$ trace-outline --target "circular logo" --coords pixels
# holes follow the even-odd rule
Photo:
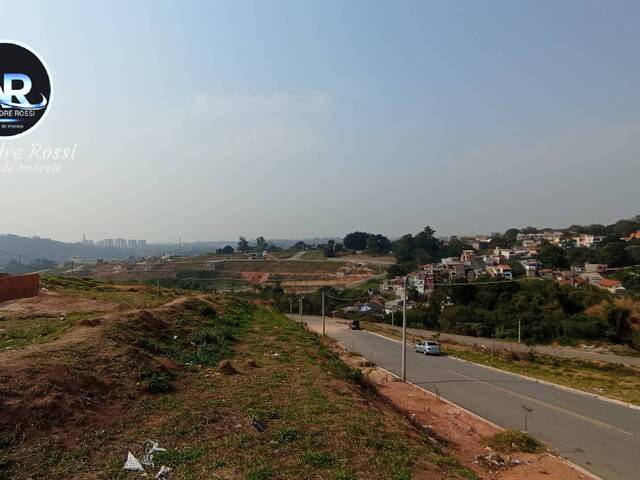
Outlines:
[[[10,137],[22,134],[34,127],[45,115],[50,103],[51,89],[50,76],[44,63],[36,53],[23,45],[8,41],[0,41],[0,137]]]

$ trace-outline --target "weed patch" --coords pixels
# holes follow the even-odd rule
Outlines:
[[[545,450],[544,445],[529,434],[515,429],[509,429],[498,433],[490,437],[485,438],[483,443],[497,451],[504,453],[524,452],[527,453],[539,453]]]

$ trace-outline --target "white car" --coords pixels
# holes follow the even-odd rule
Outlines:
[[[417,343],[414,347],[414,351],[418,353],[422,353],[426,355],[440,355],[441,351],[440,346],[437,342],[433,341],[424,340]]]

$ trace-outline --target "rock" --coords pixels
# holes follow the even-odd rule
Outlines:
[[[227,360],[223,360],[218,363],[217,368],[218,371],[226,375],[233,375],[238,373],[236,369],[233,366],[230,361]]]

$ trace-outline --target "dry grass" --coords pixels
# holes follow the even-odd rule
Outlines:
[[[145,385],[128,384],[127,408],[117,408],[98,425],[83,415],[59,427],[75,429],[72,443],[60,441],[70,436],[49,434],[44,424],[40,434],[32,434],[13,444],[0,437],[0,478],[5,465],[15,465],[8,478],[130,479],[132,475],[121,470],[128,449],[140,456],[140,446],[146,438],[157,439],[169,451],[156,457],[157,461],[173,468],[172,479],[181,480],[207,478],[261,480],[317,478],[339,480],[363,478],[379,480],[478,478],[378,399],[374,389],[358,371],[348,367],[315,335],[281,315],[263,308],[250,307],[236,300],[223,305],[212,318],[224,320],[226,326],[238,325],[231,333],[200,332],[191,339],[191,313],[201,314],[199,307],[188,310],[154,310],[120,324],[109,325],[109,342],[129,344],[127,358],[120,356],[104,368],[113,369],[120,362],[145,357],[161,365],[171,365],[171,375],[155,379],[161,387],[170,381],[171,388],[159,388],[155,394],[145,391]],[[223,375],[201,358],[203,345],[222,345],[239,375]],[[257,418],[267,429],[260,434],[250,423]],[[237,338],[233,343],[224,343],[226,338]],[[100,404],[94,404],[91,409],[101,409]],[[216,329],[215,320],[208,329]],[[192,352],[195,340],[198,352]]]

